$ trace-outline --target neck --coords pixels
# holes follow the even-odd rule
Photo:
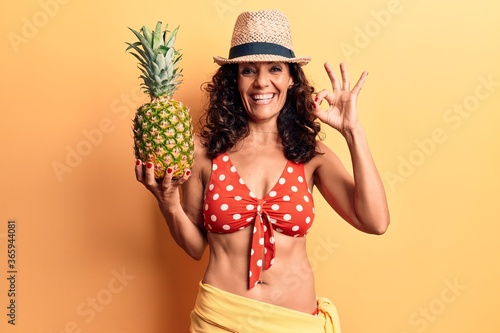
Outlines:
[[[250,129],[251,132],[260,133],[276,134],[278,134],[278,132],[276,131],[272,131],[258,130],[254,130]]]

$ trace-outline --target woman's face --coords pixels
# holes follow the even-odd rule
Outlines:
[[[293,80],[290,74],[288,64],[281,62],[258,62],[254,63],[240,63],[238,67],[238,88],[244,106],[251,119],[257,122],[261,122],[277,116],[285,103],[288,89],[293,84]]]

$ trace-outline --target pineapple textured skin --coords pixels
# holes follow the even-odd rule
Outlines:
[[[155,179],[161,179],[164,177],[166,168],[170,166],[174,169],[173,177],[179,177],[183,175],[186,169],[190,169],[193,163],[194,147],[191,119],[188,108],[181,102],[171,99],[157,99],[143,105],[137,110],[134,120],[134,149],[136,158],[145,162],[152,162],[155,167]]]

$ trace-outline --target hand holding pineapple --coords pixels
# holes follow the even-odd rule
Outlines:
[[[175,209],[176,205],[180,204],[178,187],[184,183],[189,177],[191,172],[188,168],[181,177],[177,177],[173,180],[174,171],[172,167],[167,167],[165,174],[162,181],[157,181],[155,173],[155,169],[152,162],[149,162],[144,165],[139,159],[136,162],[135,172],[137,180],[143,184],[155,197],[159,201],[161,209]]]
[[[182,56],[174,47],[177,32],[179,28],[174,29],[171,33],[166,29],[162,31],[161,22],[157,22],[154,32],[145,26],[139,31],[129,28],[140,41],[128,44],[127,50],[139,60],[140,78],[144,81],[141,85],[151,98],[150,102],[144,104],[138,108],[134,120],[133,128],[135,157],[145,165],[151,164],[154,169],[154,178],[158,181],[164,178],[167,168],[171,168],[172,172],[171,176],[175,179],[183,176],[193,163],[194,148],[191,119],[188,108],[181,102],[173,99],[173,95],[181,82],[182,70],[177,66]]]

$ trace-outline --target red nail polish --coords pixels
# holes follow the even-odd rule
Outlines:
[[[150,162],[147,163],[147,168],[150,169],[153,167],[153,164]]]
[[[173,168],[169,167],[167,169],[167,173],[170,174],[173,172]]]
[[[136,161],[136,165],[139,166],[142,162],[138,159]]]
[[[317,98],[316,96],[314,101],[317,102],[319,100],[318,96]]]
[[[186,176],[188,176],[192,173],[190,172],[192,171],[188,170],[185,172]]]

